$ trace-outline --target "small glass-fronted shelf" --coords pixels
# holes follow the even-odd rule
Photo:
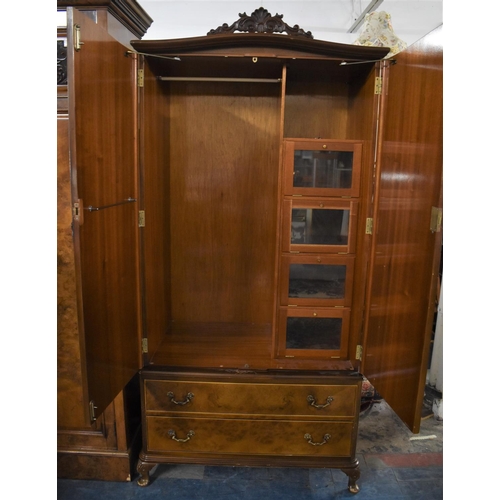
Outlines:
[[[327,209],[305,208],[292,209],[292,225],[291,244],[298,244],[323,245],[346,245],[348,240],[349,220],[349,211],[335,208]]]
[[[284,153],[285,195],[300,194],[310,196],[350,196],[355,197],[359,196],[359,189],[362,143],[354,141],[328,141],[312,140],[286,140]]]
[[[341,358],[347,356],[347,341],[350,309],[344,308],[338,309],[320,308],[316,309],[306,308],[280,308],[280,354],[287,356],[310,358]]]
[[[352,174],[353,152],[326,151],[294,150],[294,159],[293,186],[300,188],[333,188],[350,189],[352,186]]]
[[[351,302],[353,269],[354,258],[350,256],[283,256],[281,274],[281,305],[338,306],[349,306]]]
[[[284,228],[285,245],[289,244],[285,251],[334,252],[350,253],[354,251],[355,223],[357,212],[357,202],[352,202],[328,200],[308,202],[307,200],[285,200],[284,211],[286,224]]]
[[[286,325],[286,349],[307,349],[336,350],[340,349],[341,342],[342,318],[316,318],[288,317]]]

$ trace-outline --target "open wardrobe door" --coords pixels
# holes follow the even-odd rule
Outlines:
[[[91,422],[108,406],[141,366],[138,268],[137,150],[136,61],[127,54],[126,47],[110,36],[98,20],[103,11],[68,9],[68,50],[70,141],[74,241],[79,285],[78,299],[84,373],[87,380],[87,399]]]
[[[442,167],[443,155],[442,28],[439,27],[404,51],[384,63],[382,108],[380,118],[374,204],[373,242],[367,294],[362,372],[408,427],[415,433],[419,432],[437,293],[437,281],[441,255],[442,237]]]

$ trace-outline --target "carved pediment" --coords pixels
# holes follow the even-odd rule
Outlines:
[[[297,25],[292,27],[282,21],[283,15],[276,14],[275,16],[271,16],[268,10],[260,7],[249,16],[245,13],[239,14],[240,18],[229,26],[225,23],[217,28],[209,31],[207,35],[234,33],[235,31],[255,33],[281,33],[285,32],[289,35],[303,36],[307,38],[313,38],[312,32],[306,32]]]

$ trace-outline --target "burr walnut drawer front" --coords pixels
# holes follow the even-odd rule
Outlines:
[[[250,414],[255,415],[294,416],[339,418],[354,417],[359,396],[357,385],[290,384],[258,383],[242,383],[154,380],[145,380],[144,391],[146,412],[169,412],[210,413],[236,415]]]
[[[147,429],[147,452],[190,453],[272,455],[350,457],[352,450],[354,424],[350,422],[283,420],[270,420],[191,418],[148,416],[146,421]]]

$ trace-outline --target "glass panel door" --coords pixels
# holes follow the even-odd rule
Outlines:
[[[355,248],[355,221],[357,214],[357,202],[353,201],[331,200],[302,200],[284,200],[284,251],[344,253],[353,253]]]
[[[347,354],[347,342],[349,326],[350,309],[346,308],[333,309],[329,308],[303,308],[281,307],[280,312],[280,330],[282,334],[280,338],[280,354],[289,357],[316,358],[344,358]]]
[[[281,305],[337,306],[349,306],[351,302],[354,257],[350,256],[283,256],[281,272]]]
[[[284,153],[285,195],[299,194],[309,196],[346,196],[355,197],[359,196],[359,189],[361,162],[362,143],[354,141],[293,140],[286,140]]]

